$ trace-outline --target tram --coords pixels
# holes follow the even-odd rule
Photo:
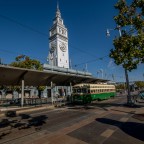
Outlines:
[[[80,83],[82,84],[77,84],[73,86],[72,98],[72,102],[74,103],[76,102],[80,103],[79,102],[84,104],[87,103],[91,103],[91,101],[98,100],[104,100],[108,99],[112,97],[115,97],[116,94],[115,85],[109,84],[96,84]]]

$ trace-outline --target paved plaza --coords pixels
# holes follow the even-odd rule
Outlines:
[[[144,144],[144,139],[143,135],[144,131],[144,103],[142,102],[133,107],[129,107],[125,105],[126,97],[122,96],[117,97],[117,98],[99,102],[95,102],[90,105],[85,106],[79,105],[63,106],[65,107],[56,108],[52,106],[44,106],[37,108],[25,109],[17,111],[17,117],[10,119],[14,119],[11,123],[11,128],[7,134],[1,136],[0,143],[11,144],[11,143],[16,144],[20,144],[18,143],[25,144],[117,144]],[[24,123],[26,125],[20,127],[19,125]],[[1,117],[2,120],[4,117]]]

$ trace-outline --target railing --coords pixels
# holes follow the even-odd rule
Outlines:
[[[59,72],[67,73],[72,74],[82,75],[87,76],[92,76],[92,74],[88,72],[84,71],[74,70],[75,69],[64,68],[55,66],[47,65],[49,64],[44,64],[43,67],[44,67],[44,71],[51,70]]]
[[[27,105],[36,105],[34,106],[38,105],[47,104],[52,102],[47,98],[24,98],[24,103],[25,107]],[[17,106],[20,106],[21,104],[21,99],[19,98],[17,99],[0,99],[0,107]]]

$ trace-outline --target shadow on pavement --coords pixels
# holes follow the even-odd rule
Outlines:
[[[143,123],[131,122],[122,122],[106,118],[97,118],[96,121],[106,124],[115,126],[121,129],[122,131],[131,136],[142,141],[144,141],[144,125]]]
[[[141,121],[144,121],[144,114],[134,114],[132,117]]]
[[[27,129],[33,127],[34,127],[36,131],[39,130],[41,130],[42,125],[46,123],[47,122],[45,122],[48,117],[44,115],[37,116],[35,117],[31,117],[30,115],[26,114],[19,114],[18,116],[12,117],[7,117],[0,119],[0,139],[3,139],[1,138],[11,133],[14,129],[17,130]]]
[[[29,119],[30,117],[30,115],[26,114],[20,114],[18,115],[22,118],[20,119]]]
[[[42,125],[46,123],[47,122],[45,122],[48,117],[44,115],[42,115],[34,117],[28,121],[29,125],[30,126],[34,126],[36,130],[40,130]]]

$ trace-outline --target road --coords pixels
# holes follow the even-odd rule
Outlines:
[[[0,144],[60,144],[106,144],[125,143],[123,144],[130,143],[135,143],[140,144],[144,142],[144,136],[143,138],[144,128],[144,122],[132,117],[141,109],[137,108],[130,108],[123,105],[126,101],[126,97],[118,95],[116,98],[108,100],[98,102],[94,102],[91,104],[86,106],[78,105],[67,106],[53,109],[54,110],[47,109],[31,112],[20,114],[16,117],[10,118],[2,118],[4,119],[8,119],[9,124],[3,127],[4,131],[1,135]],[[132,131],[133,128],[136,131]]]

